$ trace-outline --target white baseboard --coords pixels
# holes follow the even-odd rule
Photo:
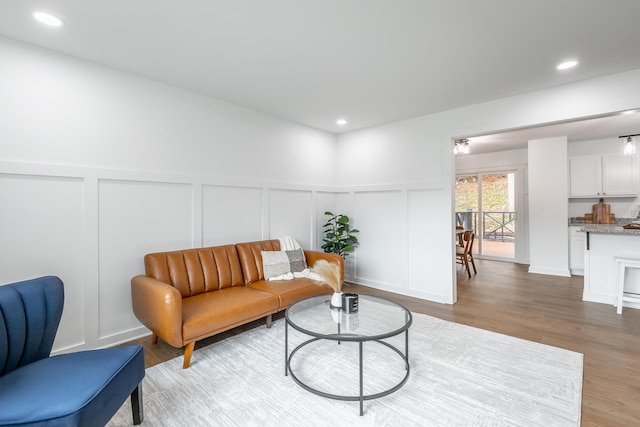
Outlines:
[[[571,276],[569,269],[553,269],[549,268],[541,267],[530,266],[528,270],[529,273],[549,275],[567,277]]]

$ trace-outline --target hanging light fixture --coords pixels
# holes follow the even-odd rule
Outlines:
[[[640,134],[636,134],[632,135],[627,135],[619,136],[619,140],[624,138],[624,154],[627,155],[631,155],[635,154],[636,150],[635,149],[635,141],[634,137],[640,136]]]
[[[470,151],[469,146],[469,140],[467,139],[456,139],[454,142],[454,153],[455,155],[460,154],[469,154]]]

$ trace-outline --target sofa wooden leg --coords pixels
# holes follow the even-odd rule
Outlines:
[[[157,334],[152,332],[151,341],[151,343],[155,345],[156,343],[157,345],[158,340],[158,336]]]
[[[272,319],[272,315],[268,315],[266,318],[266,326],[267,328],[271,328],[273,323]]]
[[[131,400],[131,405],[133,416],[133,421],[134,425],[138,425],[142,424],[144,418],[143,409],[143,404],[142,383],[140,383],[133,391],[130,396]]]
[[[189,368],[190,364],[191,357],[195,346],[195,341],[190,343],[185,346],[184,354],[183,369],[185,369]]]

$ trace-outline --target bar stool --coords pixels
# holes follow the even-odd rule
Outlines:
[[[617,264],[617,280],[618,284],[617,305],[617,314],[622,314],[623,301],[640,303],[640,295],[636,296],[625,295],[624,289],[626,268],[636,268],[640,269],[640,258],[625,256],[615,256],[614,259]]]

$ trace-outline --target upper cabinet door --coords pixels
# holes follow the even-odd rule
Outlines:
[[[600,154],[593,156],[579,156],[570,158],[570,197],[588,197],[601,196],[603,191],[602,186],[602,163]]]
[[[598,155],[578,156],[570,158],[570,197],[631,197],[638,195],[638,175],[636,171],[636,156],[626,156],[622,154],[608,154],[604,155]]]
[[[602,155],[602,185],[603,195],[608,196],[635,196],[637,193],[636,172],[635,168],[636,160],[635,156],[616,155]]]

